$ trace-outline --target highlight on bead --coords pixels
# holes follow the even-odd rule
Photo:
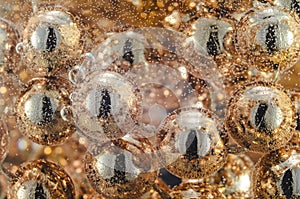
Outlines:
[[[11,180],[11,184],[8,191],[8,198],[11,199],[46,198],[45,199],[55,198],[70,199],[75,199],[75,188],[73,182],[69,176],[60,165],[44,160],[36,160],[24,163],[20,167],[16,172],[15,176]]]
[[[294,132],[295,124],[295,108],[289,95],[281,88],[270,83],[256,82],[246,85],[235,92],[228,104],[225,125],[228,132],[234,139],[239,144],[247,149],[258,152],[268,152],[279,148],[285,145],[291,138]]]
[[[72,105],[69,97],[72,87],[69,82],[62,78],[49,77],[47,78],[36,78],[29,82],[29,83],[23,90],[17,104],[17,118],[19,127],[24,135],[33,141],[40,144],[47,145],[54,145],[62,143],[72,135],[75,131],[74,121],[65,121],[60,112],[67,106]]]

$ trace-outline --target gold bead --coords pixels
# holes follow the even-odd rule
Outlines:
[[[280,199],[291,198],[299,198],[298,179],[299,181],[299,167],[300,163],[299,158],[300,156],[299,149],[292,147],[285,147],[267,154],[260,159],[257,163],[254,170],[253,175],[253,189],[255,198],[276,198]]]
[[[157,162],[155,154],[151,150],[152,146],[150,146],[145,142],[137,142],[137,140],[133,142],[127,141],[123,140],[118,140],[93,147],[86,155],[85,163],[86,173],[89,180],[93,188],[100,194],[106,198],[118,198],[122,199],[129,198],[138,198],[151,189],[157,176],[156,168],[157,168],[154,162]]]
[[[75,188],[71,179],[68,174],[64,171],[62,167],[54,163],[44,160],[36,160],[31,162],[27,162],[20,166],[11,182],[11,186],[9,187],[8,196],[9,199],[16,199],[39,198],[47,198],[75,199]]]
[[[52,74],[61,70],[65,71],[67,69],[75,65],[79,60],[84,47],[84,31],[81,23],[75,15],[62,7],[58,6],[45,6],[30,18],[23,33],[23,42],[20,50],[29,68],[36,72],[43,74],[52,73]]]
[[[72,97],[73,102],[72,104],[75,121],[83,136],[95,141],[100,141],[102,142],[109,139],[114,139],[122,137],[135,127],[135,125],[141,115],[141,105],[140,107],[141,97],[138,88],[130,81],[126,77],[114,72],[108,72],[97,71],[87,76],[84,81],[76,88]]]
[[[220,135],[221,129],[217,119],[210,112],[195,108],[183,108],[175,111],[166,118],[159,129],[158,138],[158,143],[162,164],[173,174],[184,179],[196,179],[208,176],[220,169],[226,161],[227,153],[225,145],[225,138]]]
[[[27,86],[23,90],[17,104],[17,113],[18,125],[24,135],[34,142],[45,145],[54,145],[62,143],[75,132],[75,127],[72,121],[66,120],[63,115],[64,109],[70,106],[69,92],[72,87],[69,82],[62,78],[49,77],[45,78],[36,78],[29,82]]]
[[[283,89],[270,83],[258,82],[248,84],[236,91],[232,98],[229,100],[226,116],[226,120],[225,125],[227,130],[236,142],[247,149],[258,152],[266,152],[277,149],[285,145],[291,138],[293,134],[295,126],[295,110],[289,95],[283,91]]]
[[[261,7],[253,8],[248,11],[244,17],[238,22],[236,33],[236,50],[244,60],[248,62],[252,66],[263,71],[275,71],[279,70],[281,71],[292,67],[298,59],[300,50],[300,44],[299,23],[296,16],[291,13],[289,13],[279,7],[271,6],[259,6]]]
[[[212,17],[201,17],[191,23],[191,28],[184,31],[185,34],[189,36],[186,40],[190,40],[194,43],[195,50],[201,53],[201,55],[213,57],[217,62],[222,62],[223,59],[230,58],[235,52],[233,41],[233,36],[235,29],[235,21],[229,19]]]

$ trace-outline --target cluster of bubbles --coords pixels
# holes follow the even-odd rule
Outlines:
[[[68,143],[73,138],[81,140],[85,147],[84,172],[91,186],[100,195],[92,194],[86,198],[258,198],[300,198],[299,177],[300,168],[299,133],[300,90],[289,91],[277,82],[278,78],[298,61],[300,50],[300,3],[296,1],[257,1],[230,0],[226,1],[187,1],[181,5],[156,1],[157,7],[169,10],[161,21],[161,27],[135,27],[133,19],[131,26],[117,28],[113,31],[97,35],[78,12],[53,4],[42,5],[32,13],[20,34],[12,22],[0,18],[0,71],[2,75],[0,85],[0,163],[7,157],[9,139],[13,138],[12,129],[19,131],[28,139],[37,144],[52,147]],[[14,169],[2,168],[4,174],[9,178],[10,184],[7,197],[12,199],[39,198],[77,198],[73,179],[60,164],[43,159],[26,162]],[[244,151],[264,154],[255,165]],[[149,23],[155,21],[150,15],[156,12],[139,15]],[[135,1],[138,13],[141,5]],[[144,8],[151,8],[153,4],[145,4]]]

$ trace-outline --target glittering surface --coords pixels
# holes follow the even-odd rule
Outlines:
[[[75,198],[79,199],[128,198],[160,199],[165,198],[299,198],[298,175],[299,119],[300,63],[296,63],[299,55],[299,2],[290,0],[225,0],[206,1],[194,0],[65,0],[33,1],[8,0],[0,3],[0,54],[0,87],[1,139],[0,160],[4,159],[1,166],[0,183],[0,199],[7,198],[7,189],[11,198]],[[184,106],[194,110],[201,108],[211,120],[194,131],[189,131],[199,120],[189,111],[181,116],[179,126],[175,117]],[[275,89],[277,93],[275,97],[269,93],[258,97],[251,93],[241,100],[245,85],[262,80],[268,91]],[[101,78],[106,73],[115,74],[115,78]],[[259,105],[261,101],[268,102],[268,108]],[[126,90],[133,95],[122,98]],[[91,88],[108,88],[93,92]],[[270,152],[286,144],[286,148]],[[228,133],[222,128],[226,124]],[[267,154],[255,153],[250,151],[262,152]]]
[[[42,160],[36,160],[36,161],[24,164],[17,171],[15,175],[12,179],[12,183],[9,191],[8,198],[15,198],[22,199],[35,197],[36,198],[40,197],[49,198],[55,198],[57,197],[62,198],[71,199],[75,197],[74,186],[72,181],[62,168],[57,165],[53,163]]]

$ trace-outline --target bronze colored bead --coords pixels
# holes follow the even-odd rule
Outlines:
[[[20,48],[20,53],[24,56],[27,66],[34,71],[43,74],[54,73],[61,70],[65,70],[75,65],[79,60],[84,47],[84,33],[81,22],[79,21],[77,17],[67,10],[59,6],[45,6],[29,19],[28,23],[23,33],[23,42]]]
[[[299,176],[299,171],[300,163],[299,158],[300,156],[299,149],[292,147],[285,147],[278,150],[272,152],[264,156],[257,162],[253,175],[253,189],[255,198],[264,198],[268,199],[275,198],[281,199],[292,198],[300,198],[299,189],[299,182],[298,184]]]
[[[291,138],[293,134],[295,126],[295,110],[290,97],[283,89],[269,83],[259,82],[248,84],[235,92],[235,93],[229,102],[226,115],[226,120],[225,125],[227,130],[236,142],[247,149],[258,152],[266,152],[277,149],[285,145]]]
[[[291,67],[295,64],[298,59],[300,50],[300,44],[299,23],[296,16],[292,13],[289,13],[279,7],[271,6],[259,6],[261,7],[254,8],[248,11],[246,15],[238,22],[236,33],[236,50],[241,56],[241,57],[251,65],[259,70],[266,71],[282,71]]]
[[[80,83],[72,95],[73,104],[72,104],[75,121],[83,136],[95,141],[100,141],[102,142],[107,140],[107,138],[114,139],[122,137],[133,129],[141,114],[141,106],[140,108],[141,97],[138,88],[130,81],[126,77],[114,72],[108,72],[97,71],[92,73],[85,78],[84,82]]]
[[[175,111],[166,118],[159,129],[158,134],[158,142],[161,159],[163,166],[173,174],[184,179],[197,179],[212,175],[215,172],[221,168],[226,161],[227,155],[227,151],[224,143],[225,139],[221,134],[222,134],[218,121],[210,112],[195,108],[183,108]]]
[[[38,78],[31,80],[24,90],[17,103],[17,110],[18,124],[23,134],[33,141],[40,144],[47,145],[54,145],[62,143],[75,132],[75,127],[72,121],[68,121],[64,115],[64,110],[70,106],[69,92],[72,87],[69,82],[61,78],[50,77],[46,78]]]
[[[61,166],[45,160],[35,160],[35,161],[24,163],[17,171],[14,178],[12,179],[8,194],[8,199],[19,199],[38,198],[53,199],[51,198],[71,199],[75,199],[75,188],[72,181],[67,173],[63,169]]]
[[[151,189],[157,176],[157,174],[154,162],[157,162],[156,158],[151,151],[152,146],[149,146],[147,143],[134,141],[134,142],[123,140],[120,139],[115,141],[106,143],[95,147],[86,154],[85,165],[87,176],[92,186],[97,192],[105,197],[110,198],[124,199],[127,198],[138,198]]]

